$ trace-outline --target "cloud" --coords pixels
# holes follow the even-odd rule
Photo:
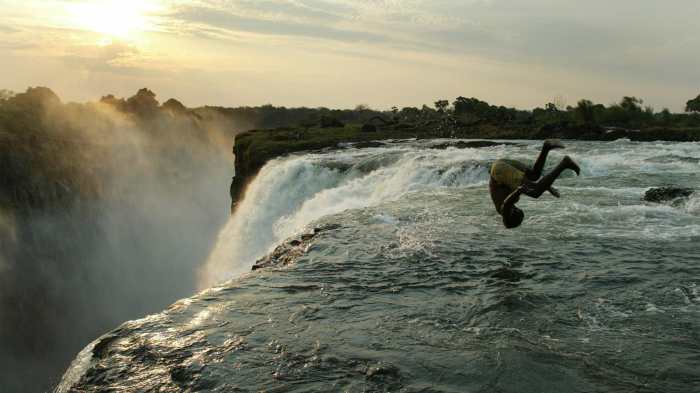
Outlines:
[[[0,26],[0,32],[3,33],[9,34],[14,33],[20,31],[17,29],[9,26],[1,25]]]
[[[211,7],[182,6],[174,10],[168,15],[171,20],[188,23],[191,27],[197,25],[204,29],[216,28],[234,33],[243,32],[270,35],[300,37],[347,42],[365,42],[378,43],[387,41],[385,36],[365,31],[335,27],[327,22],[338,21],[338,17],[310,9],[311,14],[306,16],[314,16],[316,22],[322,15],[329,18],[321,23],[309,21],[298,17],[299,11],[299,6],[288,6],[277,9],[278,13],[269,13],[269,6],[256,8],[257,14],[250,12],[250,7],[243,8],[249,12],[239,12]],[[250,4],[244,3],[247,7]]]
[[[40,2],[29,0],[30,6],[4,6],[9,10],[28,8],[15,15],[37,15],[36,19],[25,17],[23,24],[13,24],[20,16],[4,20],[2,26],[21,31],[0,36],[0,47],[18,52],[22,45],[33,44],[36,48],[24,52],[61,59],[84,70],[114,75],[149,75],[166,70],[202,69],[227,72],[233,77],[242,73],[255,74],[262,79],[276,77],[278,85],[310,73],[354,78],[358,69],[413,75],[423,73],[427,94],[441,95],[461,88],[445,78],[445,72],[453,75],[474,92],[458,94],[478,94],[476,86],[493,85],[496,81],[483,79],[485,75],[512,80],[510,90],[518,90],[518,103],[527,102],[527,96],[541,95],[575,93],[612,102],[611,90],[648,97],[651,104],[678,107],[669,97],[683,97],[699,86],[700,44],[693,27],[700,16],[700,3],[695,0],[676,0],[672,4],[648,1],[558,0],[179,0],[160,0],[158,10],[149,15],[155,27],[132,41],[133,48],[96,48],[96,35],[86,42],[87,32],[47,30],[40,24],[49,18],[38,13]],[[215,89],[197,83],[200,73],[185,76],[181,82],[198,88],[192,94],[207,95],[199,89]],[[357,85],[357,101],[373,102],[362,96],[364,90]],[[413,82],[397,80],[397,88],[408,88]],[[504,105],[516,93],[502,92]],[[318,89],[324,78],[308,78]],[[54,14],[61,0],[44,14]],[[267,93],[273,102],[282,93]],[[244,88],[245,82],[235,82],[236,87]],[[425,103],[436,98],[425,96]]]
[[[121,75],[154,76],[163,71],[152,67],[136,46],[118,42],[114,42],[103,45],[87,45],[72,47],[68,49],[68,53],[61,58],[68,65],[73,67],[91,72],[99,72],[112,73]]]

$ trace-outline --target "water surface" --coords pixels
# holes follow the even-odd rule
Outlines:
[[[295,156],[271,161],[251,185],[245,199],[222,234],[202,274],[202,285],[225,282],[192,298],[181,300],[162,313],[126,323],[85,348],[68,371],[61,389],[137,391],[292,392],[326,391],[373,392],[700,392],[700,197],[693,196],[683,204],[651,204],[640,201],[647,188],[664,185],[699,186],[700,143],[635,143],[623,141],[599,143],[569,141],[566,152],[582,165],[581,177],[568,174],[556,183],[563,198],[522,199],[519,205],[527,216],[521,229],[505,230],[488,195],[488,167],[496,158],[505,157],[534,161],[541,143],[532,142],[478,149],[427,149],[432,142],[401,142],[384,147]],[[224,282],[248,270],[255,260],[286,239],[322,226],[332,229],[318,233],[294,264],[264,269]],[[549,166],[556,164],[564,152],[552,152]]]

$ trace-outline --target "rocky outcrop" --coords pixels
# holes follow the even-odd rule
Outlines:
[[[313,239],[320,233],[336,229],[341,227],[335,223],[323,226],[317,227],[310,232],[305,233],[295,238],[290,239],[278,246],[269,254],[255,262],[251,270],[257,270],[263,268],[285,266],[292,264],[306,253]]]
[[[647,191],[646,192],[643,198],[644,201],[656,203],[669,202],[673,202],[685,199],[687,198],[695,192],[695,190],[690,188],[676,187],[660,187],[658,188],[652,188]]]

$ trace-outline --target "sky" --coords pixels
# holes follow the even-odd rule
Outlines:
[[[350,108],[362,103],[378,109],[429,104],[440,98],[452,100],[457,96],[476,97],[494,104],[530,109],[551,102],[573,106],[581,97],[608,105],[627,95],[643,98],[647,105],[681,111],[686,101],[700,94],[700,0],[417,0],[79,0],[0,0],[0,88],[23,92],[28,86],[48,86],[66,101],[93,101],[104,95],[131,96],[141,87],[150,87],[162,102],[173,96],[191,107],[206,105],[238,106],[267,104],[291,106]]]

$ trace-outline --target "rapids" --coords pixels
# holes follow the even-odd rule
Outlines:
[[[520,199],[526,222],[517,230],[504,230],[488,194],[488,165],[503,156],[533,162],[542,142],[522,141],[515,145],[473,149],[430,149],[437,141],[397,141],[382,147],[297,155],[272,160],[262,169],[223,231],[201,273],[202,293],[178,302],[161,313],[128,322],[91,343],[73,362],[57,391],[86,390],[255,392],[259,391],[544,392],[687,392],[700,390],[700,198],[696,193],[680,206],[642,202],[641,197],[649,187],[676,185],[697,188],[700,183],[700,143],[637,143],[621,140],[613,142],[566,142],[568,149],[550,153],[549,167],[567,153],[583,167],[580,178],[568,172],[556,184],[563,198]],[[315,235],[302,256],[292,264],[249,272],[253,263],[280,243],[321,224],[333,229]]]

